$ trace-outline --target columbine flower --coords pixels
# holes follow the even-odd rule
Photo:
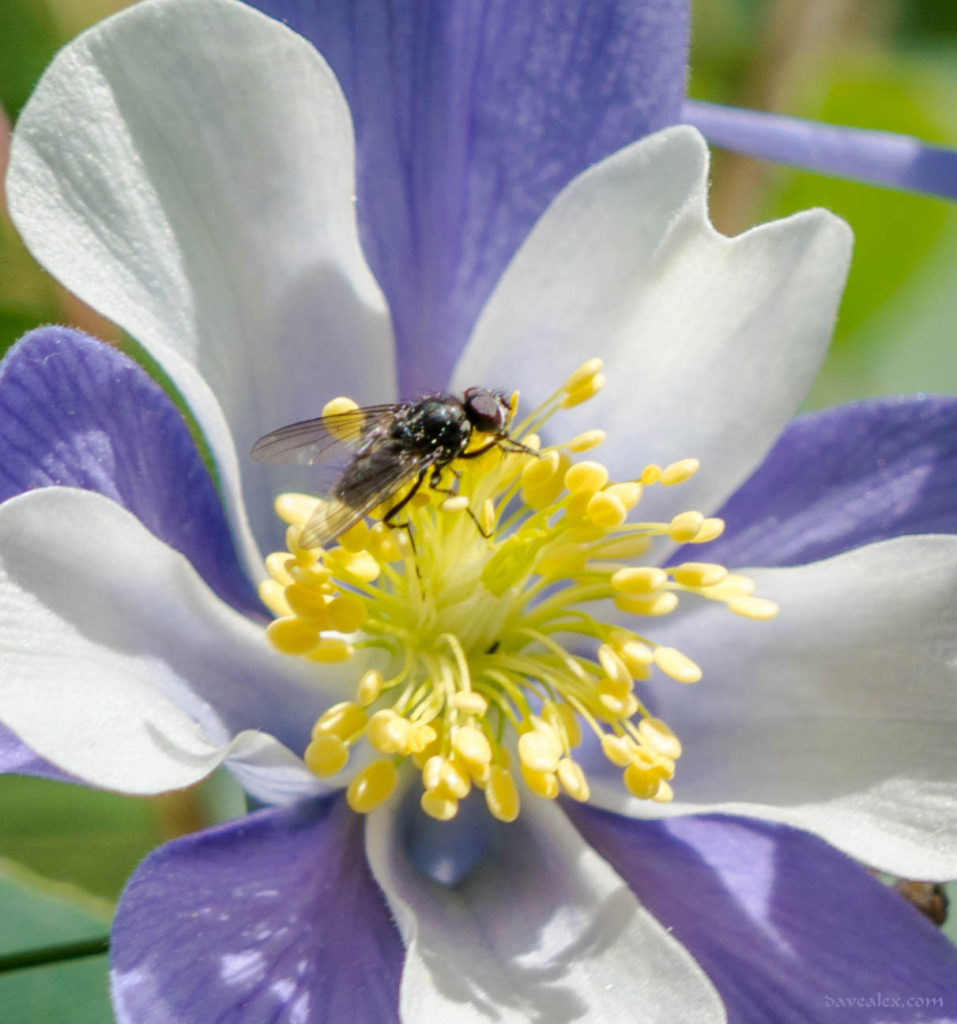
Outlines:
[[[18,125],[8,186],[12,212],[34,252],[68,285],[128,329],[159,360],[194,412],[215,459],[231,527],[183,422],[159,388],[124,357],[68,329],[42,329],[25,338],[4,363],[0,592],[5,618],[0,716],[39,757],[85,783],[144,794],[191,784],[223,762],[259,800],[282,805],[165,845],[141,866],[121,901],[113,936],[114,999],[121,1021],[610,1019],[721,1021],[732,1020],[829,1019],[830,998],[894,991],[904,1021],[954,998],[955,953],[928,923],[820,838],[881,869],[926,878],[955,874],[951,725],[957,540],[917,530],[951,530],[949,401],[876,402],[801,420],[767,451],[799,402],[825,347],[847,264],[847,228],[820,210],[725,240],[706,223],[706,150],[689,128],[655,134],[595,165],[558,194],[505,270],[517,194],[463,161],[448,177],[387,177],[362,230],[379,257],[402,253],[386,277],[401,334],[394,349],[385,304],[362,258],[353,214],[351,127],[331,72],[300,37],[231,0],[147,0],[76,41],[54,64]],[[259,434],[316,413],[333,394],[382,403],[402,379],[441,388],[445,363],[454,363],[449,387],[504,386],[521,391],[515,434],[543,455],[492,451],[464,467],[458,496],[425,494],[405,534],[366,521],[324,554],[299,544],[315,499],[290,496],[309,476],[238,460]],[[444,224],[403,219],[441,180]],[[6,743],[7,765],[30,766],[24,747]],[[481,270],[450,258],[460,250],[492,261]],[[502,278],[486,300],[490,265]]]

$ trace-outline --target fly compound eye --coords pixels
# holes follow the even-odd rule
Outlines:
[[[503,396],[484,388],[470,388],[464,394],[463,405],[468,419],[473,428],[482,433],[493,434],[503,434],[508,421],[509,407]]]

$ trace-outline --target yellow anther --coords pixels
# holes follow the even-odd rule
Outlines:
[[[412,724],[407,744],[408,751],[412,754],[417,754],[426,751],[434,744],[437,739],[437,733],[430,725],[422,723]]]
[[[364,728],[368,719],[366,712],[354,702],[342,702],[327,709],[316,722],[312,730],[312,739],[324,734],[334,734],[346,741]]]
[[[369,720],[366,732],[367,739],[376,749],[385,754],[404,753],[412,730],[411,723],[391,709],[382,709],[374,714]]]
[[[625,692],[619,684],[607,679],[603,679],[598,684],[595,691],[600,705],[615,718],[629,718],[637,712],[639,706],[636,697],[630,691]]]
[[[695,540],[698,536],[705,521],[703,514],[695,511],[686,511],[675,516],[671,521],[668,528],[668,533],[673,540],[679,543],[687,543]]]
[[[285,586],[294,581],[289,571],[290,567],[295,564],[295,560],[286,552],[273,552],[266,557],[265,564],[267,572],[272,579]]]
[[[327,563],[334,571],[338,571],[340,567],[348,573],[362,581],[368,583],[374,582],[380,574],[380,567],[374,556],[367,551],[353,553],[340,546],[326,552]]]
[[[581,364],[566,380],[563,386],[563,390],[567,391],[574,391],[586,384],[599,374],[603,368],[603,359],[594,357]]]
[[[618,570],[611,576],[611,583],[614,590],[622,594],[635,595],[645,595],[654,593],[661,590],[668,581],[667,574],[661,569],[654,567],[636,567]]]
[[[670,591],[664,591],[645,596],[617,594],[614,598],[614,603],[620,610],[634,614],[655,617],[659,617],[670,613],[678,606],[678,596]]]
[[[354,777],[347,788],[346,797],[349,806],[358,813],[369,813],[387,800],[392,793],[398,780],[398,772],[390,759],[379,759],[371,763]]]
[[[554,772],[557,768],[561,752],[560,743],[553,742],[546,734],[536,729],[522,735],[518,742],[518,752],[521,763],[533,771],[541,773],[547,773]]]
[[[746,596],[732,598],[727,605],[728,609],[738,615],[760,621],[764,621],[774,618],[780,609],[775,602],[758,597]]]
[[[588,782],[584,771],[578,763],[567,757],[558,762],[557,777],[559,782],[568,795],[577,801],[583,802],[588,800],[590,793]]]
[[[360,520],[338,537],[338,541],[348,552],[357,553],[362,551],[368,546],[370,530],[365,520]]]
[[[308,768],[316,775],[322,777],[327,777],[335,775],[343,769],[348,761],[349,751],[342,739],[333,733],[322,733],[309,743],[304,754],[304,760]]]
[[[420,801],[420,806],[425,813],[434,819],[441,821],[448,821],[455,817],[458,811],[459,801],[453,797],[446,795],[442,789],[427,789],[422,794]]]
[[[463,495],[456,495],[447,497],[441,502],[439,506],[442,511],[448,513],[453,513],[465,511],[469,506],[469,498]]]
[[[525,483],[523,470],[522,499],[530,508],[537,509],[544,508],[553,503],[562,490],[564,474],[571,460],[564,452],[554,450],[545,454],[542,458],[529,462],[527,466],[540,465],[547,462],[547,470],[542,470],[542,476],[535,476],[536,483],[533,487]]]
[[[688,562],[680,565],[671,570],[674,581],[686,586],[697,587],[709,587],[721,582],[728,574],[726,569],[719,564],[692,562]]]
[[[382,674],[378,669],[370,669],[364,673],[360,679],[357,689],[357,703],[362,706],[367,706],[375,701],[381,693],[384,681]]]
[[[526,784],[533,794],[545,799],[555,799],[559,792],[559,782],[554,772],[547,772],[537,771],[529,767],[525,762],[520,761],[520,770],[522,777]]]
[[[320,501],[314,496],[292,492],[287,492],[278,495],[274,502],[274,509],[278,517],[288,525],[302,526],[310,519]]]
[[[362,425],[362,417],[352,417],[348,423],[336,422],[335,417],[354,412],[359,408],[356,402],[347,397],[341,396],[331,400],[325,404],[322,413],[323,418],[327,420],[326,427],[331,435],[340,440],[354,440],[360,436]]]
[[[451,706],[467,714],[481,716],[485,714],[488,709],[488,701],[480,694],[473,691],[460,691],[453,695],[450,701]]]
[[[697,682],[701,679],[702,673],[698,665],[680,651],[672,647],[660,646],[654,649],[654,657],[656,665],[667,675],[679,682],[688,684]]]
[[[699,460],[692,458],[687,458],[671,463],[661,471],[659,482],[664,486],[673,486],[684,482],[696,473],[700,466]]]
[[[703,596],[726,603],[735,598],[750,596],[754,592],[755,586],[754,581],[750,578],[739,574],[729,573],[722,581],[701,591]]]
[[[335,592],[336,587],[332,580],[332,575],[321,562],[314,562],[308,565],[297,564],[293,559],[293,564],[289,567],[289,573],[293,582],[300,583],[313,589],[330,594]]]
[[[622,657],[610,644],[602,644],[598,649],[597,655],[599,663],[609,680],[615,683],[626,692],[630,692],[632,685],[632,677]]]
[[[634,679],[644,680],[648,678],[648,671],[654,660],[653,650],[647,645],[637,640],[627,640],[618,646],[618,651],[628,670]]]
[[[609,491],[600,491],[591,497],[586,508],[586,515],[591,522],[606,529],[613,529],[625,522],[627,515],[627,508],[620,498]]]
[[[507,768],[494,765],[490,767],[488,779],[485,785],[485,800],[491,814],[499,820],[506,822],[514,821],[518,815],[520,807],[520,799],[516,785],[511,773]]]
[[[682,749],[680,741],[667,724],[662,719],[649,717],[641,720],[638,725],[638,731],[642,741],[658,753],[673,761],[681,757]]]
[[[342,638],[326,636],[320,638],[320,643],[305,656],[310,660],[319,663],[336,663],[347,660],[354,654],[354,647]]]
[[[656,772],[644,767],[639,762],[632,762],[625,769],[623,773],[623,782],[626,789],[634,796],[639,799],[652,799],[659,790],[662,781]]]
[[[724,532],[725,524],[723,519],[710,517],[704,520],[698,533],[693,539],[693,543],[707,543],[717,538]]]
[[[564,485],[572,493],[584,491],[595,492],[600,490],[608,480],[609,474],[605,466],[600,463],[592,461],[582,461],[571,466],[564,475]]]
[[[470,764],[478,764],[489,763],[492,758],[492,751],[488,739],[481,730],[473,726],[460,726],[454,730],[452,738],[452,746],[455,752]]]
[[[286,617],[273,620],[266,628],[266,635],[275,648],[285,654],[298,655],[304,654],[314,649],[319,643],[319,634],[316,624],[296,617]]]
[[[365,604],[356,594],[342,593],[331,601],[328,606],[328,617],[333,629],[343,633],[352,633],[359,629],[365,620],[367,612]]]
[[[566,449],[570,452],[575,453],[582,453],[590,450],[601,444],[605,439],[606,435],[604,431],[600,429],[592,429],[579,434],[565,445]]]
[[[533,490],[541,490],[551,483],[553,479],[559,471],[561,463],[560,453],[554,449],[545,453],[539,458],[530,459],[526,464],[521,473],[521,483],[523,488]]]
[[[370,530],[368,542],[368,551],[377,561],[386,563],[398,561],[402,557],[393,537],[393,531],[383,523],[377,523]]]
[[[548,701],[543,704],[542,711],[542,717],[559,735],[563,734],[568,747],[577,747],[581,741],[581,730],[578,717],[570,706],[563,702],[558,704]]]
[[[605,375],[598,373],[573,391],[567,391],[561,404],[562,408],[570,409],[594,397],[603,387],[606,381]]]
[[[328,603],[326,595],[312,587],[297,583],[293,583],[286,588],[284,596],[293,613],[303,619],[307,619],[321,629],[328,627],[329,620]]]
[[[434,754],[426,759],[421,767],[423,785],[427,789],[434,789],[440,786],[442,782],[442,773],[446,760],[447,759],[439,754]]]
[[[639,478],[639,482],[644,485],[650,485],[658,482],[661,476],[661,467],[655,464],[650,464],[644,468]]]
[[[470,776],[468,767],[461,762],[452,758],[443,759],[443,764],[441,769],[438,790],[457,800],[465,800],[472,788],[472,780]]]
[[[267,579],[260,582],[258,586],[259,598],[275,617],[288,617],[292,615],[292,611],[285,597],[285,586],[281,583],[274,579]]]
[[[618,499],[626,509],[632,509],[639,501],[642,494],[642,487],[639,483],[633,482],[613,483],[604,490],[606,494],[612,495]]]
[[[672,788],[666,780],[660,780],[657,791],[651,799],[655,802],[662,803],[672,802],[674,794]]]
[[[613,764],[619,767],[624,767],[632,763],[633,757],[633,747],[625,738],[608,733],[603,733],[601,739],[601,747],[606,758]]]

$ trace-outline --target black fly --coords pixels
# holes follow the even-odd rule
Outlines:
[[[438,491],[442,471],[458,459],[472,459],[495,447],[532,454],[537,452],[508,437],[511,409],[504,394],[483,388],[469,388],[461,398],[448,394],[433,395],[414,401],[354,409],[284,426],[260,438],[251,449],[252,457],[261,462],[313,464],[344,449],[352,455],[349,462],[304,529],[299,543],[306,548],[326,545],[410,484],[409,489],[382,519],[390,525],[424,483]],[[492,440],[476,449],[466,451],[474,432],[488,435]]]

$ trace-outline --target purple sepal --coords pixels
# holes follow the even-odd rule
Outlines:
[[[262,617],[262,607],[239,564],[218,494],[182,416],[164,392],[137,364],[117,350],[78,331],[62,327],[44,327],[28,333],[8,352],[0,366],[0,501],[32,489],[61,485],[97,491],[125,507],[159,538],[184,554],[217,594],[240,611]]]
[[[684,96],[688,4],[683,0],[475,0],[461,3],[436,0],[253,0],[253,6],[284,21],[315,44],[332,66],[348,98],[357,131],[360,229],[365,253],[389,301],[398,343],[401,395],[443,387],[478,314],[512,255],[555,194],[584,168],[643,135],[677,121]]]
[[[682,120],[695,126],[714,144],[755,158],[796,166],[804,169],[899,189],[957,199],[957,151],[929,145],[915,138],[891,133],[828,125],[770,113],[730,108],[702,102],[688,101],[683,105]]]
[[[817,838],[784,826],[723,816],[674,818],[663,821],[639,821],[576,805],[566,810],[587,841],[617,870],[648,909],[694,956],[724,999],[731,1024],[855,1024],[901,1024],[905,1022],[953,1020],[957,1000],[957,951],[928,920],[854,862]]]
[[[398,992],[404,953],[402,943],[364,857],[362,821],[339,796],[304,803],[292,808],[266,810],[171,842],[152,853],[139,867],[121,897],[113,927],[111,949],[113,1002],[120,1024],[154,1021],[172,1024],[230,1020],[231,1024],[322,1021],[356,1024],[398,1024]]]
[[[62,771],[38,755],[19,740],[17,736],[4,725],[0,723],[0,774],[16,774],[34,776],[64,782],[79,782],[74,777]]]
[[[726,521],[726,533],[705,548],[683,548],[673,561],[706,559],[730,566],[787,566],[818,560],[861,545],[901,535],[957,531],[957,398],[910,396],[855,403],[803,416],[792,422],[756,472],[717,514]]]

